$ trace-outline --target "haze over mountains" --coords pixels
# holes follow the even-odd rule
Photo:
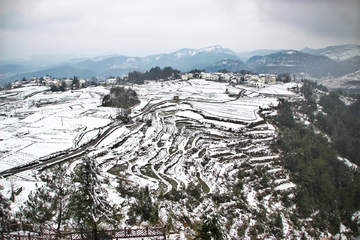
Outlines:
[[[96,77],[99,79],[104,79],[110,76],[121,76],[135,70],[140,71],[144,71],[156,66],[163,68],[169,66],[185,72],[195,69],[204,69],[208,72],[213,72],[223,69],[234,72],[236,71],[247,70],[260,73],[307,73],[312,77],[321,78],[329,75],[337,77],[352,73],[360,69],[360,45],[346,45],[332,46],[320,49],[312,49],[306,48],[300,51],[290,50],[260,50],[249,52],[236,53],[229,49],[217,45],[199,49],[181,49],[173,53],[152,55],[144,57],[132,57],[117,55],[98,56],[93,58],[78,58],[62,61],[66,56],[59,56],[52,58],[48,55],[43,57],[38,56],[30,60],[7,62],[3,62],[0,68],[0,79],[2,84],[16,80],[20,80],[24,77],[28,79],[34,76],[71,77],[75,75],[81,78],[87,78]]]

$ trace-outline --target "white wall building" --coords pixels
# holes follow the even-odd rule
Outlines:
[[[116,78],[107,78],[105,81],[107,85],[111,85],[116,84]]]

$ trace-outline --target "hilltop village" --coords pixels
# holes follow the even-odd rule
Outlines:
[[[193,73],[189,72],[180,74],[181,80],[200,79],[204,79],[210,81],[227,82],[233,85],[240,84],[260,88],[264,87],[267,85],[281,84],[285,82],[290,82],[291,78],[288,74],[282,74],[278,75],[274,74],[256,74],[248,73],[244,74],[227,72],[227,73],[220,72],[208,73],[202,71]],[[92,86],[103,85],[109,86],[129,83],[128,79],[128,75],[124,75],[121,77],[115,77],[111,76],[105,79],[105,81],[99,81],[94,77],[90,79],[79,79],[75,76],[72,78],[53,78],[49,76],[39,77],[32,77],[27,81],[24,77],[21,81],[17,80],[11,84],[11,88],[18,88],[24,85],[41,86],[49,86],[52,91],[62,91],[72,89],[72,90]],[[165,79],[159,79],[159,81],[174,80],[177,78],[172,76]]]

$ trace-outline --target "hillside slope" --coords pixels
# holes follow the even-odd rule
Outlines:
[[[305,72],[309,74],[314,77],[321,77],[326,76],[329,72],[334,76],[342,76],[342,71],[340,70],[340,66],[329,58],[324,56],[319,56],[298,52],[300,51],[289,50],[264,56],[255,56],[249,59],[246,63],[247,67],[251,70],[256,72],[265,73],[296,73]]]

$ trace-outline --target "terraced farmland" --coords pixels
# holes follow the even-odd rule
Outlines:
[[[185,82],[179,81],[156,83],[140,86],[137,90],[143,103],[134,110],[132,123],[125,127],[129,130],[108,148],[109,153],[97,161],[105,161],[116,156],[116,165],[109,161],[104,169],[115,178],[125,179],[134,188],[149,186],[155,201],[160,201],[161,218],[164,223],[171,218],[175,223],[174,230],[184,232],[191,231],[191,225],[200,220],[201,213],[208,211],[232,211],[232,224],[226,218],[222,220],[228,224],[229,229],[238,229],[240,225],[247,224],[247,230],[257,227],[254,220],[260,211],[271,219],[276,212],[280,211],[284,214],[291,210],[285,210],[281,198],[276,192],[283,192],[291,197],[291,190],[295,187],[277,161],[279,156],[271,152],[270,143],[277,136],[274,127],[267,122],[266,116],[275,113],[272,107],[277,105],[276,98],[263,96],[258,89],[237,89],[224,84],[196,80]],[[201,200],[197,201],[188,198],[178,201],[171,199],[175,192],[187,192],[195,186],[201,193]],[[243,93],[240,99],[228,97],[225,93],[226,88]],[[224,203],[213,200],[215,195],[227,199]],[[171,100],[174,95],[179,96],[179,100]],[[291,92],[287,92],[289,97],[295,96]],[[295,229],[287,229],[286,235]],[[241,232],[230,234],[235,236]]]
[[[277,161],[279,156],[271,151],[270,143],[276,136],[275,128],[267,121],[267,116],[276,114],[277,97],[295,98],[299,96],[287,90],[292,84],[268,86],[264,89],[249,88],[242,86],[231,86],[227,83],[223,83],[200,80],[180,81],[150,82],[146,84],[131,86],[137,93],[141,103],[132,110],[131,120],[128,124],[118,123],[102,130],[95,128],[96,122],[87,122],[90,128],[78,128],[78,133],[74,137],[74,148],[79,148],[93,138],[99,137],[91,147],[81,152],[82,156],[91,156],[95,158],[108,182],[108,187],[112,201],[120,206],[123,215],[122,226],[148,225],[139,218],[135,218],[128,213],[136,199],[115,191],[120,186],[132,191],[148,186],[150,190],[151,198],[158,208],[159,223],[163,225],[171,223],[170,229],[174,234],[174,239],[192,235],[203,214],[209,212],[220,214],[226,235],[235,239],[239,236],[249,237],[255,234],[270,238],[275,235],[260,225],[269,225],[281,216],[282,222],[282,236],[301,236],[301,229],[297,229],[289,222],[292,206],[284,207],[285,201],[294,195],[290,192],[297,186],[289,181],[289,177]],[[99,96],[107,91],[101,87],[101,92],[94,89],[75,95],[76,99],[83,96],[84,100],[75,100],[76,104],[68,100],[60,102],[62,109],[55,113],[55,103],[36,110],[38,112],[48,112],[50,116],[62,117],[69,122],[76,118],[88,119],[90,115],[94,121],[110,115],[105,109],[93,104],[100,101]],[[37,157],[20,150],[13,154],[9,149],[9,154],[25,161],[32,160]],[[80,158],[77,154],[77,158],[69,162],[70,169],[76,166]],[[38,117],[37,122],[50,117],[44,114]],[[230,97],[229,92],[238,93],[238,97]],[[2,161],[9,161],[9,157],[3,155]],[[28,101],[42,94],[38,94],[26,99]],[[73,125],[68,124],[73,133]],[[33,126],[36,122],[26,123]],[[178,100],[174,100],[174,96],[178,96]],[[11,125],[6,125],[7,131]]]

